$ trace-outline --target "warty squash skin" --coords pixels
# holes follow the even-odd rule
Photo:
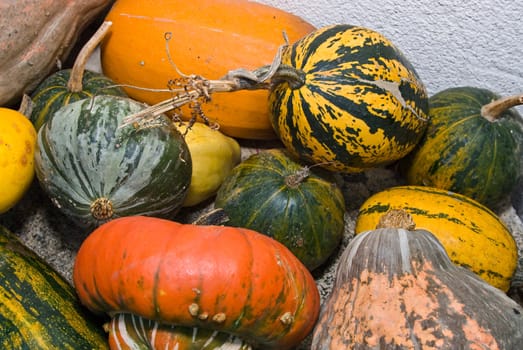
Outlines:
[[[81,245],[74,264],[73,277],[75,287],[82,303],[93,312],[115,314],[124,312],[131,313],[146,319],[170,325],[204,328],[230,333],[257,347],[264,349],[289,349],[298,344],[310,333],[318,316],[320,304],[319,293],[314,280],[304,265],[282,244],[264,235],[248,229],[219,226],[204,226],[180,223],[152,217],[129,216],[112,220],[102,225],[92,232]]]
[[[366,28],[348,25],[332,25],[318,29],[283,50],[281,59],[282,65],[271,79],[272,86],[269,102],[271,114],[271,124],[287,149],[297,156],[314,164],[323,163],[325,167],[336,171],[353,172],[368,168],[383,166],[403,157],[411,151],[420,139],[427,126],[428,118],[428,97],[424,86],[412,65],[392,42],[379,33]]]
[[[121,128],[121,122],[126,115],[143,109],[144,105],[128,98],[105,95],[81,100],[69,104],[59,109],[39,130],[35,158],[36,175],[41,186],[57,208],[71,219],[83,226],[94,227],[112,218],[130,215],[172,216],[181,206],[187,194],[191,178],[192,162],[187,145],[182,136],[164,116],[163,123],[139,130],[129,126]]]
[[[101,320],[96,320],[80,303],[71,285],[57,272],[20,241],[17,236],[4,227],[0,225],[0,348],[4,350],[37,349],[60,349],[67,350],[90,349],[104,350],[109,348],[103,332]]]
[[[24,93],[29,93],[56,68],[60,62],[65,60],[73,48],[79,34],[99,15],[113,2],[109,0],[17,0],[0,2],[0,53],[0,68],[0,105],[16,104]]]
[[[516,243],[510,231],[496,214],[478,202],[465,196],[440,189],[424,186],[396,186],[381,191],[372,195],[363,203],[359,209],[355,227],[356,234],[373,229],[378,223],[381,216],[391,209],[403,209],[411,215],[418,228],[427,230],[434,234],[445,248],[451,260],[455,263],[469,269],[492,285],[506,292],[509,288],[518,264],[518,251]]]
[[[523,308],[499,289],[493,287],[465,268],[453,264],[435,235],[423,229],[387,226],[360,233],[351,241],[340,258],[332,292],[325,303],[313,334],[312,350],[367,349],[391,350],[396,349],[411,349],[438,350],[463,349],[514,350],[523,348]]]
[[[463,194],[493,209],[497,209],[514,189],[521,174],[523,154],[523,119],[510,103],[507,107],[501,104],[495,112],[485,108],[495,101],[507,100],[486,89],[471,87],[456,87],[441,91],[429,98],[429,112],[430,120],[427,131],[417,146],[401,163],[401,169],[409,185],[422,185],[440,188]],[[518,99],[514,96],[514,103],[523,104],[523,94]]]
[[[237,68],[254,69],[272,62],[280,45],[285,44],[283,31],[292,43],[313,30],[313,26],[299,17],[275,8],[252,1],[238,0],[199,0],[193,1],[159,0],[117,0],[105,19],[113,22],[111,34],[102,47],[101,60],[104,74],[116,82],[144,88],[168,89],[170,82],[181,82],[177,69],[183,74],[196,74],[208,79],[218,79]],[[270,122],[267,107],[268,92],[264,90],[213,94],[210,101],[202,104],[202,111],[211,121],[217,123],[223,133],[229,136],[248,139],[276,139]],[[126,88],[128,96],[151,105],[173,97],[173,93]],[[192,117],[190,106],[185,106],[179,111],[184,120]],[[165,33],[170,33],[169,50],[166,49]]]

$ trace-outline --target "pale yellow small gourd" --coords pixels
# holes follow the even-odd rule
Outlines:
[[[34,177],[34,157],[36,141],[36,132],[33,125],[25,115],[15,110],[7,108],[0,108],[0,214],[5,212],[18,203],[28,189]]]
[[[195,122],[189,129],[185,137],[192,160],[192,175],[191,182],[188,193],[184,201],[183,207],[194,206],[206,200],[215,195],[219,187],[234,166],[240,162],[241,158],[241,152],[239,143],[234,139],[225,135],[218,130],[212,128],[203,123]],[[189,123],[175,123],[181,133],[184,134]]]

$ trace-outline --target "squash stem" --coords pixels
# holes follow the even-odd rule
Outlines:
[[[109,30],[113,23],[109,21],[104,21],[98,29],[88,41],[82,48],[76,58],[71,71],[67,86],[68,91],[75,93],[81,92],[83,89],[83,79],[85,68],[87,64],[89,58],[92,54],[96,48],[107,34]]]
[[[488,120],[492,122],[497,120],[501,115],[502,113],[511,108],[518,105],[523,105],[523,94],[519,95],[514,95],[501,98],[493,101],[481,107],[481,115]]]
[[[400,228],[408,230],[412,230],[415,229],[415,224],[411,215],[406,210],[402,209],[391,209],[384,214],[384,215],[380,217],[379,221],[376,227],[377,229],[382,228]]]

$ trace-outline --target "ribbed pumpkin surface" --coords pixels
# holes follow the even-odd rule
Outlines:
[[[6,229],[0,225],[0,346],[3,350],[38,349],[107,349],[108,345],[103,334],[102,325],[95,322],[85,309],[81,307],[74,290],[61,276],[35,254],[23,245],[18,238]]]
[[[284,150],[272,149],[255,154],[236,166],[222,184],[216,196],[215,207],[223,208],[229,219],[227,225],[250,228],[274,238],[286,246],[311,270],[321,265],[332,253],[341,241],[344,229],[345,204],[343,194],[331,176],[325,171],[317,168],[309,169]]]
[[[415,150],[404,161],[405,172],[408,183],[412,185],[423,185],[441,188],[466,195],[490,207],[494,207],[510,194],[520,175],[523,156],[523,133],[521,116],[514,110],[507,110],[493,122],[481,115],[481,107],[500,97],[488,90],[468,87],[446,89],[429,98],[429,108],[430,121],[426,133]]]
[[[427,125],[428,100],[426,90],[411,64],[393,44],[379,33],[365,28],[346,25],[335,25],[322,28],[306,36],[285,50],[282,57],[282,64],[295,68],[301,76],[292,87],[283,76],[270,95],[271,122],[276,132],[287,148],[300,157],[316,163],[328,162],[326,167],[337,170],[350,171],[387,164],[406,155],[419,140]]]
[[[164,323],[211,329],[231,333],[262,349],[291,349],[304,339],[312,329],[319,313],[320,301],[315,281],[303,264],[282,244],[264,235],[248,229],[223,226],[209,226],[186,224],[152,217],[132,216],[112,220],[98,227],[82,244],[76,257],[73,275],[75,287],[82,303],[93,311],[114,314],[120,312],[131,312],[146,319],[160,320]]]
[[[86,70],[83,74],[82,84],[83,86],[82,90],[78,92],[70,91],[67,87],[71,72],[71,69],[62,70],[50,76],[37,87],[31,96],[33,103],[33,109],[30,118],[37,130],[41,127],[44,122],[48,120],[50,116],[63,106],[76,101],[96,95],[105,95],[126,96],[125,92],[120,88],[114,87],[115,83],[111,80],[103,75],[98,73]]]
[[[172,214],[180,208],[187,193],[191,177],[192,163],[188,148],[181,134],[169,123],[142,130],[136,130],[131,126],[120,128],[123,118],[144,108],[142,104],[127,98],[111,96],[98,96],[68,104],[55,113],[52,117],[39,131],[35,163],[38,180],[55,205],[63,212],[80,223],[97,225],[111,218],[130,215],[145,215],[164,216]]]
[[[504,291],[508,290],[517,265],[518,253],[516,244],[509,230],[500,220],[497,215],[481,204],[465,196],[435,188],[419,186],[400,186],[387,189],[373,195],[367,199],[359,209],[355,230],[356,234],[374,229],[378,223],[381,216],[390,209],[403,209],[411,214],[417,228],[429,231],[439,239],[453,262],[469,269],[494,286]]]

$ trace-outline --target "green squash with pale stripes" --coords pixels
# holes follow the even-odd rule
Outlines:
[[[381,34],[366,28],[348,25],[333,25],[316,30],[292,45],[283,49],[280,66],[271,78],[272,87],[269,99],[271,122],[278,136],[291,152],[305,160],[316,164],[321,163],[327,168],[339,171],[350,172],[387,165],[403,157],[413,149],[425,131],[428,119],[428,98],[426,90],[414,68],[397,47]]]
[[[51,75],[40,84],[33,92],[31,96],[32,104],[32,111],[30,117],[31,121],[37,130],[60,108],[70,103],[97,95],[105,95],[126,96],[126,93],[111,80],[102,74],[88,70],[84,70],[82,80],[81,89],[78,91],[71,90],[68,85],[72,70],[70,69],[63,69]]]
[[[8,350],[58,349],[62,350],[97,349],[101,350],[109,348],[102,326],[103,321],[96,318],[81,305],[72,286],[67,283],[64,278],[26,246],[13,234],[4,227],[0,225],[0,349]]]
[[[344,222],[345,204],[343,195],[335,180],[327,170],[316,167],[309,167],[292,156],[285,149],[270,149],[252,155],[234,168],[219,188],[215,200],[215,208],[222,208],[228,219],[225,225],[248,228],[269,236],[284,244],[310,271],[322,265],[340,244],[344,230]]]
[[[507,198],[516,185],[521,173],[523,154],[523,134],[522,119],[515,109],[509,109],[512,104],[505,105],[492,116],[484,107],[495,101],[501,101],[500,96],[486,89],[471,87],[458,87],[444,90],[432,96],[429,100],[429,110],[430,120],[426,133],[413,152],[400,162],[400,169],[406,177],[408,184],[432,186],[460,193],[476,200],[489,207],[495,209]],[[518,99],[514,98],[514,103],[518,104]]]
[[[59,109],[39,130],[35,155],[35,168],[38,181],[53,203],[59,210],[82,226],[95,227],[109,220],[122,216],[141,215],[164,217],[173,216],[181,207],[188,192],[192,173],[192,161],[188,147],[183,137],[167,117],[162,117],[156,124],[141,128],[136,128],[132,125],[122,126],[123,119],[127,116],[142,110],[146,106],[129,98],[104,95],[73,102]]]

